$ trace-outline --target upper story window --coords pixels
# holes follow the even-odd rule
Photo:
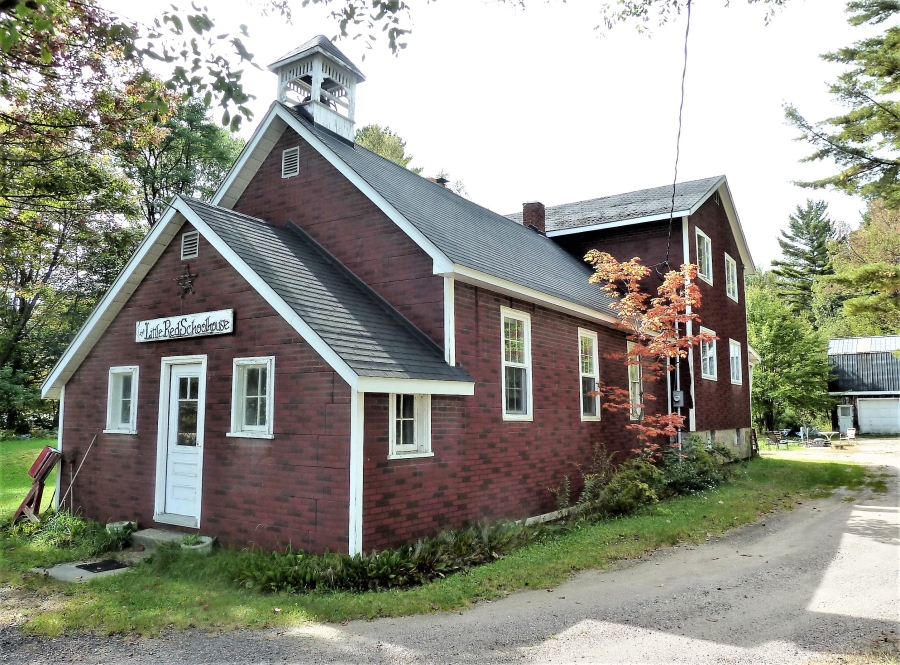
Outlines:
[[[729,340],[730,369],[731,377],[731,382],[734,384],[742,384],[742,361],[741,346],[740,342],[733,340]]]
[[[299,173],[299,147],[293,147],[283,151],[282,160],[282,178],[287,178],[297,176]]]
[[[710,238],[698,228],[696,228],[696,248],[698,271],[698,276],[709,284],[713,284],[712,250]]]
[[[532,384],[531,373],[531,343],[530,316],[526,313],[502,307],[501,312],[502,328],[502,375],[503,417],[507,420],[533,420],[531,388]]]
[[[181,239],[181,259],[184,260],[198,257],[199,251],[199,232],[195,231],[183,233]]]
[[[738,281],[737,262],[726,253],[725,258],[726,286],[726,292],[728,296],[735,301],[738,301]]]
[[[233,359],[233,385],[231,431],[228,436],[252,438],[273,438],[274,370],[274,357],[239,358]]]
[[[598,390],[599,374],[597,332],[579,329],[578,333],[579,339],[579,362],[581,409],[582,420],[600,420],[600,413],[599,394],[594,394]]]
[[[639,363],[634,365],[628,365],[628,369],[630,413],[630,419],[633,421],[640,420],[643,415],[643,394],[642,367]],[[627,342],[627,351],[630,353],[634,347],[634,342]]]
[[[433,455],[431,448],[431,395],[397,394],[389,394],[390,403],[389,416],[390,427],[389,438],[390,443],[389,458],[394,459],[405,457],[428,456]]]
[[[716,340],[700,341],[701,376],[705,379],[717,380],[716,342]],[[715,335],[714,331],[701,327],[699,331]]]
[[[107,414],[107,422],[105,432],[135,434],[136,428],[137,389],[139,368],[135,366],[110,367],[109,374]]]

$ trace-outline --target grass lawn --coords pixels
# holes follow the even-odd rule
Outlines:
[[[29,439],[24,440],[0,441],[0,520],[7,518],[19,507],[32,485],[32,479],[27,473],[42,448],[47,445],[56,448],[57,439]],[[42,510],[51,505],[55,489],[57,469],[52,471],[45,485],[45,491],[41,506]]]
[[[871,482],[864,468],[853,464],[760,459],[740,465],[734,480],[714,491],[672,499],[631,517],[588,524],[523,548],[500,560],[417,588],[395,591],[360,593],[261,594],[237,588],[230,578],[237,552],[222,548],[207,558],[177,551],[123,574],[74,587],[27,574],[28,567],[58,560],[61,551],[41,549],[23,539],[0,534],[0,581],[46,601],[40,611],[25,609],[24,629],[52,636],[68,630],[88,630],[100,633],[131,632],[151,635],[167,628],[199,627],[217,629],[295,625],[310,620],[340,621],[348,619],[396,616],[464,608],[476,600],[497,598],[519,589],[554,587],[579,570],[610,567],[617,561],[680,542],[700,543],[733,527],[757,520],[761,513],[778,508],[790,508],[800,496],[822,497],[841,485],[857,489]]]

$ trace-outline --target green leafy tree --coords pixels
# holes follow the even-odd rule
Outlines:
[[[355,143],[364,147],[399,165],[408,169],[417,174],[421,174],[422,168],[408,166],[414,157],[406,153],[406,141],[388,127],[375,124],[371,124],[358,129],[355,135]]]
[[[749,279],[747,287],[748,342],[762,358],[753,371],[752,405],[754,421],[765,430],[774,430],[787,412],[793,412],[804,422],[810,422],[830,408],[832,401],[828,393],[829,367],[827,363],[827,340],[813,329],[807,320],[793,315],[789,308],[777,295],[777,288],[773,273],[761,273]]]
[[[169,200],[177,193],[209,201],[243,148],[244,142],[209,117],[207,107],[198,99],[179,105],[172,116],[149,132],[140,129],[130,134],[116,149],[125,174],[133,180],[139,190],[141,211],[148,225],[152,227],[164,212]]]
[[[802,132],[800,138],[810,143],[816,150],[803,161],[829,160],[838,165],[838,172],[821,179],[797,183],[802,186],[814,188],[831,188],[870,199],[882,199],[890,208],[900,207],[900,102],[896,99],[900,84],[900,25],[891,25],[879,36],[861,40],[850,46],[821,56],[827,61],[843,65],[848,69],[830,86],[830,91],[837,101],[847,109],[845,113],[819,122],[809,122],[793,105],[786,106],[786,119]],[[847,3],[850,25],[880,24],[895,18],[900,11],[900,3],[893,0],[858,0]]]
[[[830,244],[834,237],[834,226],[827,213],[827,204],[823,201],[808,200],[805,207],[797,206],[795,213],[790,215],[788,230],[781,230],[781,236],[778,240],[782,253],[783,259],[773,261],[773,273],[777,276],[778,292],[797,315],[812,318],[812,290],[816,278],[833,272]]]

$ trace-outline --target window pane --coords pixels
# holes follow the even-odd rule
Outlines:
[[[123,400],[131,398],[132,389],[132,385],[133,375],[130,373],[126,374],[121,374],[121,396]]]
[[[414,395],[400,395],[399,397],[402,402],[402,408],[399,412],[403,418],[414,418],[415,414],[414,405]]]
[[[196,401],[190,400],[179,401],[178,410],[178,422],[177,445],[190,446],[197,446],[197,426],[198,406]]]
[[[594,377],[583,377],[581,381],[582,385],[582,415],[597,416],[597,401],[596,397],[589,394],[596,389]]]
[[[594,341],[592,337],[583,336],[581,339],[581,372],[584,374],[595,375],[594,364]]]
[[[415,421],[411,419],[404,419],[402,422],[402,445],[415,445]]]
[[[504,337],[505,361],[520,364],[524,364],[525,360],[524,347],[524,322],[518,319],[504,318]]]
[[[257,424],[262,427],[267,425],[267,401],[264,396],[259,398],[259,404],[258,409],[259,413],[258,422]]]
[[[245,395],[249,397],[259,395],[259,379],[260,371],[258,367],[248,367],[245,371],[245,391],[246,389]]]
[[[179,377],[179,399],[188,399],[188,381],[189,381],[188,377]]]
[[[245,403],[244,426],[258,426],[259,410],[259,399],[256,397],[245,397]]]
[[[190,399],[196,400],[199,396],[199,377],[190,377],[189,380],[190,395]]]
[[[131,411],[132,399],[124,399],[121,400],[119,421],[120,425],[130,426],[131,422]]]
[[[527,414],[525,389],[526,385],[526,370],[523,368],[511,367],[505,367],[506,387],[506,412],[512,414]]]
[[[263,366],[258,369],[259,379],[259,385],[258,394],[263,396],[267,395],[267,366]]]

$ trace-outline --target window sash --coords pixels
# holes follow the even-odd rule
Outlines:
[[[389,457],[400,457],[406,455],[431,455],[430,395],[412,394],[389,394]]]
[[[639,365],[628,365],[628,369],[630,413],[630,420],[640,420],[643,415],[643,396],[642,367]],[[627,347],[629,352],[634,348],[634,342],[628,342]]]
[[[135,365],[127,367],[113,367],[109,369],[106,432],[117,433],[136,433],[136,420],[138,377],[138,369]]]
[[[597,391],[599,384],[598,344],[596,334],[585,330],[579,330],[579,370],[581,405],[581,418],[599,418],[600,414],[599,395],[590,395],[589,393]]]
[[[712,255],[711,240],[700,229],[696,229],[696,246],[698,266],[698,275],[706,281],[712,283]]]
[[[526,314],[501,307],[501,323],[503,402],[503,418],[526,419],[531,418],[531,374],[530,317]]]
[[[716,339],[708,342],[701,341],[700,345],[701,365],[701,376],[704,378],[717,379],[716,343]],[[712,331],[701,328],[701,332],[707,332],[711,334],[716,334]]]
[[[728,296],[734,300],[738,300],[737,269],[736,261],[727,254],[725,254],[726,276],[726,292]]]
[[[232,425],[230,435],[234,436],[247,435],[272,439],[274,430],[273,421],[274,394],[274,356],[254,358],[235,358],[233,364]]]
[[[736,384],[742,384],[741,344],[731,339],[730,344],[730,361],[731,381]]]

